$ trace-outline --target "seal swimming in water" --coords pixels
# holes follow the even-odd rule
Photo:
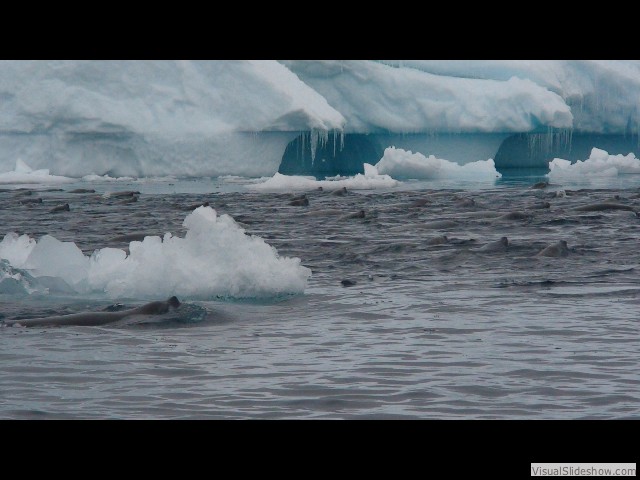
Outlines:
[[[537,256],[556,257],[565,257],[569,254],[567,241],[561,240],[555,244],[552,244],[546,247],[537,254]]]
[[[532,205],[531,205],[527,208],[534,209],[547,209],[551,206],[549,202],[545,201],[545,202],[536,203]]]
[[[309,202],[308,198],[304,197],[306,198],[298,198],[300,199],[290,201],[289,204],[291,206],[309,206]]]
[[[472,198],[459,198],[455,200],[456,206],[460,208],[464,208],[473,207],[477,205],[475,200]]]
[[[131,197],[135,195],[139,195],[141,193],[138,191],[118,191],[114,192],[111,192],[104,195],[107,197],[112,197],[116,198],[121,197]]]
[[[516,220],[528,220],[532,217],[531,216],[521,212],[513,211],[515,212],[510,212],[497,217],[497,220],[503,220],[507,221]]]
[[[438,236],[427,239],[426,242],[427,245],[433,245],[431,246],[447,244],[449,241],[448,237],[445,235],[441,235],[443,236]]]
[[[574,208],[574,210],[584,212],[595,212],[611,210],[623,210],[635,212],[634,208],[628,205],[619,204],[615,203],[606,202],[600,203],[586,205]]]
[[[536,183],[529,188],[534,189],[544,189],[548,187],[549,185],[549,183],[545,181],[541,181]]]
[[[67,193],[76,194],[84,194],[93,193],[97,192],[93,189],[89,189],[79,188],[80,189],[76,189],[68,191]]]
[[[155,301],[136,308],[119,311],[108,311],[88,312],[65,315],[40,318],[6,321],[4,325],[11,326],[35,327],[44,326],[60,326],[64,325],[75,326],[96,326],[114,322],[130,316],[139,315],[160,315],[166,313],[171,309],[178,308],[181,304],[177,297],[173,296],[165,301]]]
[[[499,240],[489,243],[478,249],[478,251],[487,252],[503,251],[507,249],[509,245],[508,237],[501,237]]]
[[[409,208],[417,208],[422,207],[428,204],[432,203],[431,200],[424,198],[420,199],[415,200],[408,205]]]
[[[361,218],[365,218],[366,215],[364,209],[363,211],[362,209],[357,212],[345,215],[340,218],[341,220],[350,219]]]
[[[427,222],[421,225],[422,228],[435,229],[445,229],[457,227],[458,223],[454,221],[450,220],[437,220],[435,221]]]
[[[70,211],[70,208],[68,203],[65,203],[65,204],[57,206],[48,211],[50,212],[48,213],[56,213],[61,212]]]
[[[134,241],[143,241],[145,237],[150,236],[158,236],[163,237],[160,235],[156,235],[152,233],[132,233],[128,234],[116,236],[109,239],[109,242],[126,242],[128,243]]]

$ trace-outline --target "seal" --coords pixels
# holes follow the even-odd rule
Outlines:
[[[93,189],[89,189],[79,188],[80,189],[76,189],[68,191],[67,193],[74,194],[84,194],[93,193],[97,192]]]
[[[362,209],[357,212],[345,215],[341,217],[341,220],[352,219],[361,218],[365,218],[366,215],[364,209],[363,211]]]
[[[143,241],[145,237],[150,236],[162,236],[160,235],[156,235],[152,233],[146,233],[138,233],[126,234],[113,237],[109,239],[109,242],[124,242],[128,243],[134,241]]]
[[[546,247],[537,254],[537,256],[554,257],[565,257],[569,255],[568,246],[566,240],[561,240],[555,244],[552,244]]]
[[[432,203],[431,200],[424,198],[420,199],[415,200],[408,205],[409,208],[417,208],[422,207],[428,204]]]
[[[508,237],[501,237],[499,240],[489,243],[478,249],[478,251],[487,252],[503,251],[507,249],[509,245]]]
[[[124,197],[124,199],[117,203],[123,205],[137,202],[139,197],[134,195],[130,197]]]
[[[116,198],[123,197],[131,197],[135,195],[139,195],[141,193],[138,191],[115,191],[117,192],[112,192],[105,194],[105,196],[110,197]]]
[[[65,204],[57,206],[48,211],[50,212],[48,213],[57,213],[61,212],[70,211],[70,208],[68,203],[65,203]]]
[[[549,183],[545,181],[541,181],[536,183],[529,188],[534,189],[544,189],[548,187],[549,185]]]
[[[447,244],[449,241],[448,237],[445,235],[441,235],[443,236],[438,236],[430,238],[426,240],[426,244],[434,246],[439,245]]]
[[[528,208],[533,209],[547,209],[551,206],[549,202],[545,201],[543,202],[541,202],[530,205]]]
[[[155,301],[136,308],[119,311],[108,311],[88,312],[65,315],[40,318],[5,321],[5,325],[10,326],[36,327],[57,326],[97,326],[114,322],[129,317],[137,315],[160,315],[169,312],[169,310],[178,308],[181,304],[177,297],[173,296],[165,301]]]
[[[473,207],[477,205],[475,200],[472,198],[459,198],[455,200],[456,206],[460,208],[466,208]]]
[[[309,206],[309,202],[308,198],[304,197],[306,198],[298,198],[300,199],[290,201],[289,204],[291,206]]]
[[[427,222],[421,225],[422,228],[433,229],[445,229],[457,227],[458,223],[452,220],[437,220],[435,221]]]
[[[502,215],[498,217],[497,216],[497,220],[503,220],[507,221],[516,220],[528,220],[532,217],[531,216],[521,212],[511,212]]]
[[[348,193],[346,187],[342,187],[341,189],[338,189],[331,192],[331,195],[342,196]]]
[[[628,205],[619,204],[615,203],[606,202],[600,203],[586,205],[574,208],[575,211],[588,212],[595,212],[611,210],[623,210],[635,212],[636,210],[632,207]]]

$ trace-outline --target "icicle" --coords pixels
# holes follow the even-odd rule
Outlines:
[[[320,129],[314,129],[307,133],[310,137],[310,144],[312,165],[313,167],[314,163],[315,157],[318,146],[320,146],[320,148],[324,148],[328,142],[329,134],[328,130]]]
[[[315,133],[315,130],[313,130],[309,133],[310,137],[311,161],[312,168],[314,165],[314,163],[317,145],[318,141],[318,137]]]

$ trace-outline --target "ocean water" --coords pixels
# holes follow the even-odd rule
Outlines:
[[[350,191],[342,197],[319,191],[307,192],[310,206],[290,206],[291,193],[258,193],[245,190],[248,179],[169,180],[133,182],[85,182],[57,187],[30,186],[43,204],[20,205],[15,185],[0,193],[0,234],[14,231],[38,238],[48,233],[61,240],[74,242],[87,254],[106,246],[125,247],[107,239],[129,233],[182,234],[187,205],[208,201],[219,213],[228,213],[250,233],[261,237],[285,256],[298,257],[313,273],[304,294],[259,300],[199,299],[181,298],[183,305],[176,312],[141,323],[119,323],[97,327],[32,328],[0,327],[0,418],[247,419],[357,419],[372,418],[503,419],[640,418],[640,326],[637,313],[640,301],[639,218],[630,210],[583,212],[574,208],[597,202],[614,202],[640,209],[640,189],[634,175],[595,183],[531,188],[539,176],[506,176],[487,183],[406,182],[393,189]],[[106,309],[115,302],[99,295],[2,293],[0,297],[0,316],[6,320]],[[99,195],[107,191],[139,189],[138,202],[126,203]],[[568,245],[567,257],[537,257],[542,248],[564,239]],[[51,215],[50,207],[68,202],[71,211]],[[72,188],[95,188],[96,194],[68,194]],[[485,248],[507,236],[508,248]],[[118,303],[133,307],[145,302],[128,298]],[[365,218],[346,218],[363,210]],[[500,218],[511,211],[525,214]]]

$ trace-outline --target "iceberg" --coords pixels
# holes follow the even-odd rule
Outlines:
[[[555,157],[578,160],[596,146],[613,154],[639,153],[640,113],[640,61],[550,60],[427,60],[333,61],[329,60],[193,61],[0,61],[0,172],[10,172],[19,157],[38,171],[48,169],[50,175],[80,178],[90,175],[116,177],[214,177],[218,176],[271,177],[276,173],[320,176],[364,173],[364,163],[375,164],[384,150],[390,146],[463,164],[493,158],[497,169],[546,166]]]

